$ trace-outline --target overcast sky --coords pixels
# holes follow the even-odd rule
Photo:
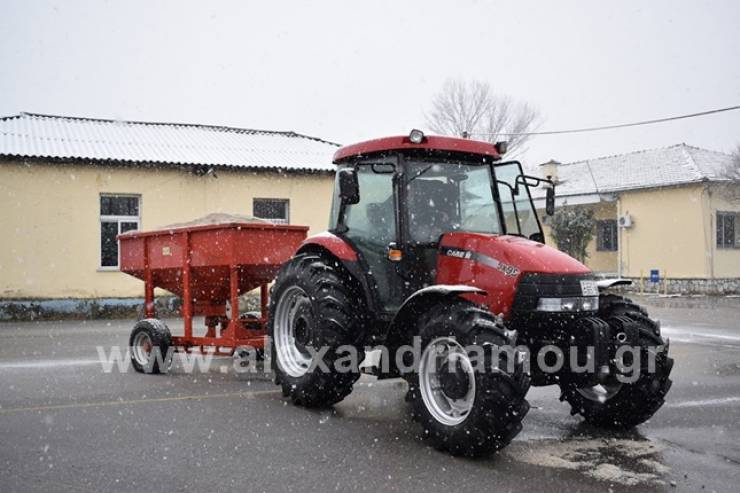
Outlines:
[[[28,112],[138,120],[204,123],[302,132],[344,144],[424,127],[424,113],[431,98],[449,76],[489,81],[498,92],[535,105],[543,116],[541,131],[642,120],[740,104],[740,1],[537,2],[441,1],[408,2],[352,1],[323,2],[235,1],[1,1],[0,11],[0,115]],[[567,161],[682,143],[730,152],[740,141],[740,111],[672,123],[581,135],[539,137],[532,141],[525,157],[532,164],[552,158]]]

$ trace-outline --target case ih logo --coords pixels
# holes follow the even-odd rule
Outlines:
[[[448,256],[466,260],[470,260],[484,264],[501,272],[507,276],[514,277],[518,276],[520,272],[518,268],[501,262],[493,258],[483,254],[467,250],[446,247],[442,247],[442,254]]]
[[[445,254],[449,256],[455,257],[463,259],[470,259],[472,256],[473,252],[469,251],[454,249],[450,249],[452,248],[446,250]]]

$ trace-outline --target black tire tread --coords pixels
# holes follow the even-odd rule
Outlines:
[[[412,404],[412,417],[423,425],[425,438],[429,439],[434,447],[454,455],[475,456],[487,455],[506,446],[522,429],[522,420],[529,410],[529,405],[525,398],[530,382],[521,362],[516,365],[514,373],[506,373],[506,360],[498,361],[498,369],[492,368],[493,362],[488,362],[489,366],[484,372],[477,372],[476,386],[478,393],[474,407],[468,419],[455,427],[446,427],[437,421],[427,412],[418,387],[418,375],[412,375],[409,382],[409,394],[407,398]],[[432,337],[447,333],[455,336],[461,345],[474,344],[500,346],[514,343],[504,328],[498,324],[491,313],[465,301],[457,300],[448,305],[437,305],[420,318],[419,323],[421,339],[426,345]]]
[[[334,347],[346,344],[355,344],[362,339],[362,318],[363,308],[359,306],[356,288],[344,272],[336,268],[333,261],[315,254],[306,253],[297,255],[283,266],[277,276],[271,299],[268,332],[272,338],[274,329],[273,324],[275,311],[280,294],[283,289],[295,283],[300,283],[315,303],[320,331],[320,341],[314,341],[319,345],[328,345]],[[277,356],[273,344],[273,369],[276,375],[276,381],[282,388],[282,393],[297,405],[312,408],[328,407],[342,400],[352,392],[354,382],[360,377],[358,372],[341,373],[334,371],[327,373],[317,369],[299,378],[294,378],[282,372],[276,360]],[[334,355],[330,350],[325,361],[332,368]]]
[[[171,345],[171,333],[165,323],[158,319],[151,318],[139,320],[134,326],[129,338],[129,348],[133,347],[133,342],[135,337],[139,332],[144,331],[148,333],[154,347],[158,347],[163,358],[167,357],[169,349]],[[143,367],[136,361],[132,351],[131,356],[132,367],[138,372],[156,374],[164,373],[168,370],[160,367],[156,359],[152,363],[150,368]]]
[[[573,414],[580,414],[590,424],[601,427],[623,429],[634,427],[650,419],[665,402],[665,397],[672,385],[670,375],[674,361],[668,354],[668,347],[660,336],[659,324],[648,316],[646,310],[625,297],[609,294],[601,297],[607,299],[606,303],[600,302],[599,316],[611,324],[624,323],[626,319],[638,325],[640,347],[663,347],[655,357],[655,373],[649,373],[643,368],[637,381],[630,384],[625,383],[617,395],[603,403],[597,403],[589,400],[578,393],[576,389],[566,384],[561,385],[562,396],[571,406]]]

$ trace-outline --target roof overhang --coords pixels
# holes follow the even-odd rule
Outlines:
[[[605,194],[593,193],[591,194],[585,194],[562,196],[556,196],[556,200],[555,203],[556,207],[595,204],[605,202],[614,202],[618,199],[616,194]],[[545,209],[545,197],[541,197],[539,198],[533,198],[533,202],[536,209]]]
[[[219,164],[203,164],[168,161],[126,160],[116,159],[103,159],[76,157],[57,157],[28,155],[6,154],[0,153],[0,164],[9,163],[17,163],[55,165],[78,165],[125,168],[141,168],[174,169],[191,171],[198,175],[204,175],[210,170],[252,173],[273,173],[303,175],[332,175],[336,174],[336,169],[311,168],[307,165],[301,167],[295,166],[291,167]]]

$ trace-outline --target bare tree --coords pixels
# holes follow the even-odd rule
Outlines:
[[[735,181],[740,181],[740,143],[732,155],[732,160],[725,171],[725,177],[729,179]]]
[[[721,177],[730,181],[725,183],[724,192],[731,200],[740,201],[740,143],[732,155],[732,158],[729,162],[726,168],[722,172]]]
[[[468,135],[475,139],[492,142],[508,140],[510,150],[518,149],[522,150],[525,143],[532,136],[520,134],[530,132],[537,128],[540,119],[537,111],[528,104],[514,101],[507,96],[494,93],[489,83],[477,80],[467,81],[459,79],[451,79],[446,81],[441,91],[434,96],[431,105],[431,111],[426,115],[427,125],[431,130],[439,134],[459,136]],[[503,134],[518,134],[520,135],[501,135]]]

